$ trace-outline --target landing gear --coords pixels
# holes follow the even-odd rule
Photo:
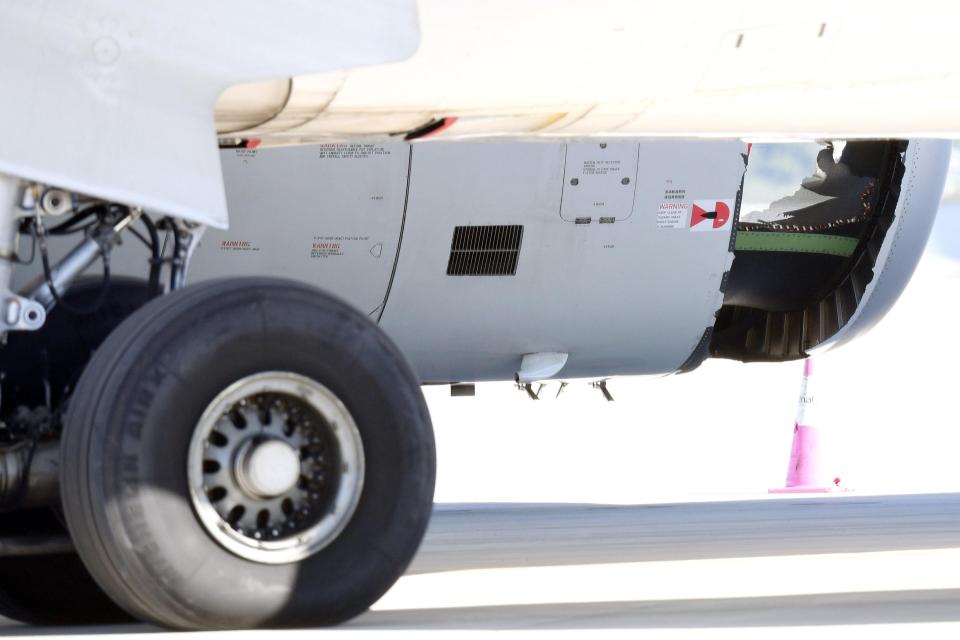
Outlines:
[[[80,556],[102,589],[125,610],[140,619],[184,629],[333,624],[359,614],[379,598],[402,573],[419,546],[431,512],[435,465],[432,429],[417,377],[389,339],[368,319],[340,301],[310,287],[273,279],[232,279],[198,284],[157,299],[137,311],[109,336],[85,370],[71,399],[62,442],[61,490],[67,525]]]
[[[0,615],[38,623],[112,622],[134,618],[184,630],[333,624],[363,612],[399,578],[419,547],[431,512],[435,469],[434,437],[418,379],[390,339],[362,313],[311,287],[276,279],[236,278],[183,287],[190,250],[204,229],[169,217],[155,222],[141,209],[91,199],[0,175],[0,340],[8,339],[0,354]],[[150,252],[148,281],[135,284],[110,275],[110,256],[122,233],[137,237]],[[35,281],[13,292],[13,269],[39,256],[44,270]],[[80,235],[77,245],[57,260],[48,250],[47,238]],[[87,284],[77,278],[99,259],[103,276]],[[17,249],[21,236],[30,236],[32,249],[24,258]],[[162,270],[169,269],[169,293],[160,297]]]

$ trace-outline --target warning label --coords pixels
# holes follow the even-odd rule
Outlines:
[[[381,145],[371,144],[330,143],[332,144],[319,144],[318,157],[322,159],[364,159],[379,156],[388,156],[392,155],[391,150]]]
[[[658,207],[657,216],[657,228],[686,228],[688,224],[689,214],[689,204],[682,202],[661,202]]]
[[[621,173],[621,161],[617,159],[609,160],[588,159],[583,161],[581,175],[586,176],[598,175],[603,176],[613,173]]]
[[[344,255],[341,242],[321,241],[314,241],[312,244],[310,256],[312,258],[325,258]]]
[[[708,200],[694,200],[690,211],[689,226],[692,231],[714,231],[728,228],[734,208],[734,200],[726,199],[712,199]]]
[[[350,235],[338,235],[334,236],[315,236],[311,244],[310,258],[327,258],[336,257],[344,255],[344,249],[347,243],[354,242],[360,242],[367,243],[369,240],[369,236]]]
[[[257,251],[261,250],[258,246],[254,245],[253,242],[245,240],[221,240],[219,248],[222,251],[237,251],[242,252]]]

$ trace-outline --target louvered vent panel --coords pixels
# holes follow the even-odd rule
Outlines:
[[[485,225],[483,226],[459,226],[454,229],[447,274],[453,276],[498,276],[515,275],[523,232],[523,225]]]

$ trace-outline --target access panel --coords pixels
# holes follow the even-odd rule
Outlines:
[[[597,143],[425,143],[414,146],[406,221],[395,277],[380,323],[412,361],[423,380],[433,382],[508,379],[519,370],[522,356],[531,353],[569,353],[566,364],[555,377],[664,373],[677,370],[697,349],[722,302],[721,281],[731,262],[730,240],[745,161],[746,145],[738,141],[611,141],[604,149]],[[570,198],[571,189],[589,188],[591,196]]]
[[[269,275],[297,279],[334,293],[367,313],[377,317],[387,289],[395,259],[403,216],[410,146],[403,144],[325,144],[252,150],[242,149],[222,150],[221,157],[230,217],[230,230],[207,230],[189,268],[190,282],[215,277],[250,275]]]

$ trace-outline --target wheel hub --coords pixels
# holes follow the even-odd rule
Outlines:
[[[223,391],[208,406],[197,425],[190,446],[188,470],[192,502],[202,524],[217,542],[240,557],[264,563],[276,564],[299,561],[329,544],[347,524],[358,502],[362,488],[364,467],[363,448],[358,429],[348,410],[330,390],[309,378],[286,372],[267,372],[243,378]]]

